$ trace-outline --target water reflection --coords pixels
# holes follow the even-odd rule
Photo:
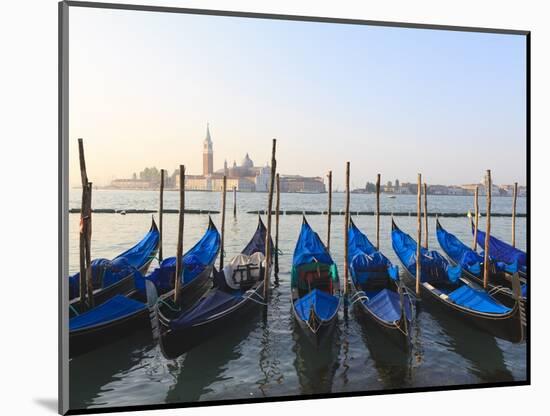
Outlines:
[[[71,409],[87,407],[93,405],[102,405],[96,402],[100,393],[107,384],[117,378],[122,378],[133,367],[140,362],[143,356],[151,347],[151,335],[147,332],[138,332],[115,343],[107,345],[102,348],[72,359],[69,364],[70,394],[70,405]]]
[[[300,394],[319,394],[331,392],[334,378],[338,365],[338,358],[340,346],[341,332],[338,324],[327,340],[321,344],[319,348],[315,348],[307,337],[297,323],[293,320],[293,329],[292,336],[294,343],[292,350],[295,354],[294,364],[298,376],[300,388]]]
[[[237,360],[242,356],[243,352],[242,344],[253,329],[259,325],[261,319],[259,314],[251,314],[250,319],[245,320],[230,330],[225,331],[223,335],[214,337],[190,351],[184,356],[182,365],[175,382],[168,391],[166,398],[166,403],[181,402],[188,402],[201,400],[204,395],[213,391],[210,387],[213,383],[231,379],[231,376],[224,376],[226,366],[230,361]]]
[[[493,336],[476,328],[445,313],[441,313],[437,315],[437,321],[445,334],[446,337],[436,341],[447,350],[454,351],[465,359],[468,363],[468,370],[482,382],[511,381],[515,380],[513,376],[506,366],[503,353]]]
[[[412,383],[412,351],[400,348],[396,345],[388,340],[376,325],[361,318],[358,311],[354,310],[353,317],[362,322],[360,332],[362,340],[370,353],[370,357],[378,374],[378,379],[382,384],[382,389],[398,388],[409,387]],[[413,343],[416,336],[413,328]]]

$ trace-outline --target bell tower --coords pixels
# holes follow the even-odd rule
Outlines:
[[[213,174],[213,146],[210,134],[209,127],[209,123],[207,123],[206,137],[203,143],[203,175],[206,176]]]

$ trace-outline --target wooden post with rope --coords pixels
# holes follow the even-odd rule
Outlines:
[[[183,242],[184,220],[185,198],[185,166],[180,164],[180,182],[179,186],[180,190],[180,203],[179,210],[178,233],[177,243],[176,262],[176,270],[174,284],[174,302],[177,306],[179,304],[181,281],[183,273],[182,261],[183,253]]]
[[[236,186],[233,186],[233,214],[236,219],[237,213],[237,190]]]
[[[279,214],[280,208],[280,177],[278,172],[276,175],[276,192],[275,225],[275,269],[274,269],[276,281],[278,282],[279,264],[279,218],[280,212]]]
[[[92,309],[95,305],[93,290],[93,280],[91,261],[91,245],[92,223],[92,211],[91,207],[92,195],[92,183],[88,181],[87,188],[87,203],[86,210],[85,214],[87,219],[86,221],[85,236],[86,258],[86,282],[87,290],[88,306]]]
[[[350,164],[349,160],[346,164],[346,179],[346,194],[345,209],[344,232],[344,295],[347,299],[349,282],[348,281],[349,276],[348,251],[348,232],[350,220],[350,215],[349,211],[350,207]]]
[[[93,295],[93,291],[91,279],[91,256],[90,252],[91,230],[91,192],[92,186],[87,177],[85,158],[83,143],[83,139],[79,137],[78,141],[79,159],[82,191],[81,206],[79,244],[79,263],[80,267],[79,274],[79,296],[81,304],[84,308],[89,307],[93,307],[94,302]]]
[[[473,246],[473,250],[477,252],[477,235],[478,231],[479,211],[479,187],[476,185],[474,193],[474,225]]]
[[[326,246],[328,251],[330,252],[331,229],[332,206],[332,171],[329,171],[327,176],[328,178],[328,197],[327,220],[327,235]]]
[[[165,170],[161,168],[160,173],[160,191],[159,200],[160,198],[159,205],[159,244],[158,259],[160,265],[163,259],[163,206],[164,184]]]
[[[376,249],[379,250],[380,246],[380,186],[381,176],[378,172],[377,176],[376,185]]]
[[[516,229],[516,214],[517,194],[518,185],[516,181],[514,184],[513,192],[513,196],[512,217],[512,247],[515,247],[516,239],[515,233]]]
[[[490,235],[491,225],[490,221],[491,219],[491,194],[492,192],[491,171],[487,169],[486,188],[487,205],[486,214],[486,229],[484,249],[484,264],[483,285],[485,289],[487,289],[490,269],[489,248]]]
[[[421,248],[422,226],[421,219],[422,213],[421,204],[422,178],[420,173],[418,173],[417,194],[417,239],[416,262],[416,296],[420,298],[420,290],[421,268]]]
[[[222,271],[224,264],[224,255],[225,225],[226,201],[226,195],[227,179],[226,175],[223,176],[222,195],[222,201],[221,224],[221,233],[220,250],[220,254],[219,271]]]
[[[267,220],[265,248],[265,260],[266,262],[264,270],[264,290],[263,297],[267,307],[269,289],[271,258],[272,255],[271,250],[271,216],[273,201],[273,196],[276,166],[276,139],[273,139],[272,146],[271,172],[270,177],[270,182],[267,212]]]
[[[428,228],[428,220],[427,199],[427,184],[425,183],[423,184],[424,198],[424,245],[427,250],[428,248],[428,241],[429,237]]]

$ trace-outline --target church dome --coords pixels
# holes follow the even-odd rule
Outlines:
[[[250,158],[247,152],[242,162],[242,167],[246,168],[250,168],[254,167],[254,163],[253,162]]]

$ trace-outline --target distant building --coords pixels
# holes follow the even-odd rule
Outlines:
[[[213,144],[209,128],[207,124],[206,136],[203,143],[203,175],[186,175],[186,189],[191,190],[214,191],[221,191],[223,188],[223,176],[227,176],[227,189],[231,190],[234,188],[239,191],[247,191],[268,192],[269,190],[271,175],[271,170],[268,164],[262,167],[256,166],[247,152],[239,166],[235,160],[230,168],[226,159],[222,168],[214,171],[213,162]],[[281,192],[325,192],[325,186],[322,178],[318,177],[287,176],[281,175]],[[179,183],[179,173],[176,173],[175,183]]]
[[[213,174],[213,146],[210,134],[209,128],[209,124],[207,123],[206,137],[203,144],[203,176],[207,176]]]
[[[149,189],[156,186],[156,184],[152,182],[147,180],[137,179],[116,179],[111,182],[110,187],[116,189]]]
[[[311,193],[322,193],[326,192],[325,185],[322,177],[305,177],[297,175],[285,175],[280,177],[281,187],[281,192]]]

